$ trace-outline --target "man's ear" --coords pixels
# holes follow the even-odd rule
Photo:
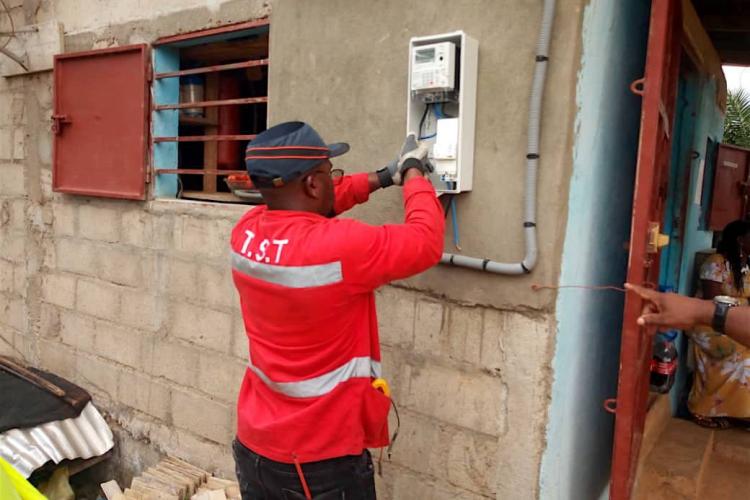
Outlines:
[[[318,183],[316,179],[317,175],[306,175],[302,180],[302,186],[305,193],[309,197],[315,199],[319,199],[319,188]]]

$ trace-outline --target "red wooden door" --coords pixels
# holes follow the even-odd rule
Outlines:
[[[681,4],[679,0],[653,0],[644,78],[633,83],[633,90],[642,96],[642,108],[638,159],[633,202],[630,247],[627,281],[635,284],[658,283],[659,265],[659,246],[657,241],[659,222],[663,220],[664,205],[673,131],[674,115],[681,51]],[[648,393],[649,369],[653,340],[635,323],[642,308],[642,300],[629,293],[625,300],[616,409],[615,431],[610,496],[611,500],[628,500],[631,494],[644,425]]]
[[[54,60],[54,101],[53,130],[55,134],[53,166],[53,190],[66,193],[132,199],[145,199],[148,147],[148,54],[146,45],[133,45],[106,49],[57,55]]]
[[[721,231],[729,223],[737,219],[743,218],[748,212],[748,200],[750,193],[748,182],[750,178],[750,150],[727,144],[720,144],[715,166],[715,172],[709,222],[709,229],[716,231]]]

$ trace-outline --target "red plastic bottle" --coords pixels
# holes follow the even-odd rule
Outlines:
[[[651,363],[650,384],[650,391],[660,393],[668,393],[673,385],[675,380],[678,358],[678,354],[673,341],[674,337],[670,338],[657,337],[656,341],[654,342],[653,355]]]

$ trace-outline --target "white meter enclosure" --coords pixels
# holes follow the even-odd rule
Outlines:
[[[461,31],[446,34],[411,38],[409,50],[409,87],[407,107],[407,132],[416,132],[420,140],[430,142],[430,159],[436,169],[431,178],[438,193],[458,193],[472,190],[478,56],[478,42]]]

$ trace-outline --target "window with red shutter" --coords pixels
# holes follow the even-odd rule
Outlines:
[[[253,189],[244,171],[244,146],[258,133],[266,129],[268,77],[268,19],[262,19],[162,38],[153,43],[153,51],[148,45],[134,45],[55,56],[53,130],[54,134],[53,189],[59,192],[82,195],[142,200],[147,198],[146,185],[155,173],[153,196],[236,202],[260,203],[259,193]]]
[[[141,200],[145,199],[148,150],[148,130],[149,92],[147,78],[149,62],[146,44],[58,55],[54,58],[54,106],[53,123],[54,143],[53,166],[53,189],[59,192],[83,195]]]

